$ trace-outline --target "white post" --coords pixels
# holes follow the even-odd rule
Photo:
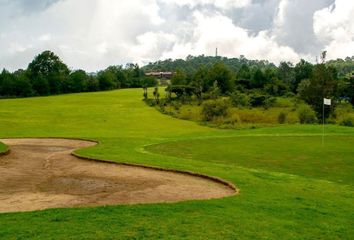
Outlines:
[[[322,141],[322,146],[324,146],[324,142],[325,130],[325,115],[324,117],[325,108],[324,99],[323,102],[323,126]]]

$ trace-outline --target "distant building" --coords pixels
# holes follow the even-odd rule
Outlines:
[[[149,72],[144,74],[147,76],[150,76],[155,77],[161,79],[171,79],[174,73],[172,72]]]

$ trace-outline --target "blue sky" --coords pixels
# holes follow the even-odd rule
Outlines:
[[[354,55],[354,1],[344,0],[195,0],[132,0],[126,1],[104,0],[0,0],[0,67],[12,70],[26,67],[36,54],[48,49],[54,51],[72,68],[94,71],[113,65],[135,62],[142,65],[149,62],[169,58],[184,58],[188,55],[213,55],[217,46],[220,55],[231,57],[245,56],[251,59],[266,59],[275,63],[285,60],[295,62],[302,58],[313,62],[323,49],[328,51],[328,58],[341,58]]]

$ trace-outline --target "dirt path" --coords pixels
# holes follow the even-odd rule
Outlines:
[[[96,144],[88,141],[61,139],[2,139],[0,141],[10,146],[11,151],[9,155],[0,157],[0,212],[13,212],[38,210],[51,208],[108,205],[121,204],[174,202],[192,199],[205,199],[225,197],[236,193],[233,189],[220,183],[199,177],[189,175],[143,168],[88,161],[79,159],[69,154],[75,149],[91,146]]]

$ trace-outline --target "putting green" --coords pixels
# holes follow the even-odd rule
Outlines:
[[[134,163],[197,172],[225,179],[235,184],[241,191],[239,195],[215,200],[191,201],[174,204],[161,204],[99,207],[72,209],[54,209],[25,213],[0,214],[0,238],[7,239],[16,238],[21,239],[68,239],[72,238],[99,239],[115,238],[126,239],[349,239],[354,235],[353,226],[354,190],[352,177],[353,162],[350,158],[354,133],[354,129],[336,126],[326,126],[327,140],[333,142],[318,159],[312,159],[321,149],[315,145],[322,132],[321,126],[287,126],[239,131],[211,129],[192,122],[175,119],[160,113],[144,104],[141,89],[131,89],[107,92],[61,95],[62,96],[21,99],[0,100],[0,138],[19,137],[76,137],[101,141],[99,146],[77,151],[81,155],[114,161]],[[307,160],[285,161],[284,156],[295,156],[298,152]],[[336,171],[325,171],[318,166],[331,166]],[[298,143],[290,148],[288,143]],[[266,156],[266,162],[260,158]],[[236,140],[237,146],[233,145]]]
[[[173,142],[153,145],[146,147],[147,151],[183,158],[201,160],[207,162],[224,164],[244,167],[293,174],[301,176],[323,179],[340,183],[350,184],[354,184],[354,166],[353,162],[354,150],[354,136],[326,136],[322,145],[322,136],[241,136],[239,137],[211,138]]]

